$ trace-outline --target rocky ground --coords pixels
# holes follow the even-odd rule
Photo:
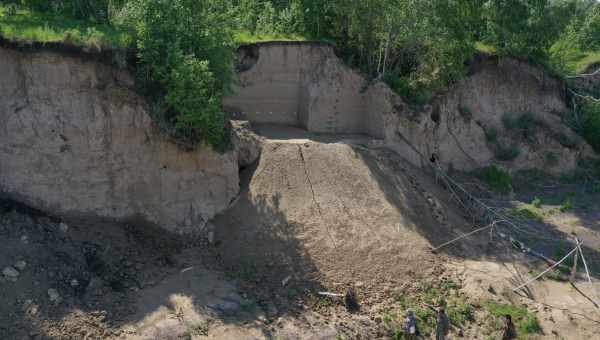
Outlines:
[[[214,236],[196,240],[174,237],[154,228],[85,220],[62,221],[11,202],[1,202],[0,216],[0,339],[145,339],[401,339],[401,321],[407,308],[416,309],[422,333],[431,334],[435,317],[430,307],[444,303],[454,324],[451,336],[469,339],[498,339],[503,313],[515,314],[522,339],[593,339],[600,326],[600,314],[587,297],[595,296],[580,267],[575,282],[579,292],[557,273],[532,285],[526,292],[513,293],[510,288],[546,268],[544,263],[515,249],[510,243],[484,235],[469,237],[435,253],[429,249],[473,228],[448,192],[430,175],[405,164],[400,158],[378,147],[376,141],[354,136],[325,137],[265,128],[261,132],[265,138],[261,158],[255,165],[256,150],[247,150],[248,166],[242,170],[242,192],[231,208],[213,221]],[[504,208],[538,233],[514,235],[550,257],[562,256],[574,231],[582,241],[588,264],[596,277],[600,271],[600,207],[597,193],[581,180],[524,174],[515,176],[512,194],[502,195],[492,193],[475,174],[455,177],[489,204]],[[323,291],[341,295],[332,297],[318,294]],[[356,298],[345,298],[350,291]]]

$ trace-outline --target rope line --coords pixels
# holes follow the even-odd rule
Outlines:
[[[554,264],[533,278],[517,287],[512,290],[516,291],[526,286],[535,281],[547,273],[552,270],[557,266],[564,261],[571,255],[579,249],[578,246],[579,248],[580,242],[577,247],[576,247],[572,250],[559,261]]]
[[[586,273],[587,278],[590,285],[594,294],[596,299],[597,299],[596,304],[597,307],[600,308],[600,297],[596,288],[594,285],[590,275],[588,267],[581,247],[579,243],[577,247],[582,259]]]
[[[479,228],[468,233],[459,236],[436,247],[431,250],[436,251],[448,245],[461,239],[469,236],[481,231],[491,228],[493,228],[497,222],[498,221],[493,222],[493,223],[481,228]]]

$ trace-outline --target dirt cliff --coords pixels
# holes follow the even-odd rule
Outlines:
[[[227,111],[239,114],[239,118],[259,123],[281,124],[302,127],[312,132],[335,133],[365,133],[379,138],[383,137],[383,121],[379,112],[370,111],[368,106],[369,98],[364,92],[366,84],[361,76],[345,65],[336,57],[333,46],[325,43],[299,42],[274,42],[249,45],[240,48],[238,68],[239,80],[234,89],[234,94],[225,99],[224,104]]]
[[[447,168],[470,170],[496,163],[511,169],[543,168],[552,173],[568,172],[576,167],[578,158],[592,154],[586,143],[562,123],[562,116],[568,109],[566,103],[566,89],[563,82],[548,74],[543,68],[516,59],[479,55],[471,62],[469,75],[440,95],[429,105],[418,109],[410,106],[382,82],[371,83],[361,75],[344,65],[330,45],[309,43],[272,43],[247,45],[240,49],[238,69],[240,81],[233,95],[226,99],[225,108],[253,122],[282,124],[301,127],[313,132],[340,133],[361,133],[384,140],[387,146],[417,166],[426,165],[433,154]]]
[[[191,152],[182,151],[178,146],[161,136],[154,127],[145,106],[145,101],[133,92],[133,81],[127,72],[118,70],[93,59],[74,56],[42,49],[20,50],[0,48],[0,156],[0,193],[57,215],[88,218],[93,216],[121,220],[141,220],[159,225],[171,231],[182,232],[196,231],[203,227],[206,221],[225,208],[238,191],[238,172],[237,155],[233,152],[220,154],[204,148]]]

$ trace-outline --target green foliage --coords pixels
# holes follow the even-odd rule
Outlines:
[[[542,202],[540,198],[536,197],[534,197],[533,201],[532,199],[531,205],[538,209],[542,207],[541,206]]]
[[[126,0],[20,0],[21,4],[25,7],[37,12],[52,13],[58,15],[64,15],[72,18],[90,21],[100,23],[108,23],[112,15],[120,10],[124,5]]]
[[[542,334],[542,329],[535,314],[528,312],[526,307],[509,304],[505,304],[494,302],[488,302],[485,306],[488,311],[494,316],[501,319],[506,315],[510,315],[517,328],[517,330],[520,335],[535,334]]]
[[[513,208],[508,211],[510,215],[520,218],[528,219],[533,220],[539,222],[543,222],[543,216],[537,211],[538,210],[528,206],[524,206],[517,208]]]
[[[538,0],[534,1],[524,0],[499,0],[487,2],[485,7],[486,25],[484,36],[484,41],[495,48],[499,54],[518,56],[540,61],[547,60],[547,51],[568,23],[575,11],[572,1],[564,1]]]
[[[582,131],[582,135],[591,146],[598,152],[600,152],[600,103],[596,102],[588,101],[583,101],[577,109],[578,113],[583,121]]]
[[[417,318],[419,329],[424,336],[430,335],[435,329],[437,317],[436,312],[429,306],[434,306],[443,305],[450,320],[455,324],[466,326],[466,323],[474,320],[474,308],[467,300],[465,296],[461,293],[459,284],[450,279],[444,279],[437,282],[421,282],[417,292],[412,292],[409,294],[401,294],[396,297],[400,306],[400,313],[396,314],[386,314],[383,321],[385,326],[395,330],[395,339],[403,339],[403,333],[400,328],[402,320],[404,316],[404,311],[409,308],[413,309]]]
[[[221,147],[227,144],[227,132],[225,128],[225,120],[221,108],[221,93],[216,79],[210,69],[208,61],[186,56],[180,64],[175,66],[171,72],[167,89],[166,102],[178,114],[174,117],[176,129],[185,140],[194,141],[200,137],[211,145]]]
[[[560,211],[563,212],[567,212],[573,210],[574,207],[572,202],[571,199],[568,199],[564,201],[560,207]]]
[[[366,76],[385,81],[410,103],[420,105],[430,102],[437,92],[442,91],[465,75],[467,62],[478,51],[523,57],[547,64],[563,74],[599,60],[600,5],[591,0],[406,0],[332,1],[312,0],[172,0],[5,0],[0,7],[0,33],[9,38],[45,41],[61,41],[102,49],[108,46],[129,47],[135,42],[139,57],[139,72],[142,88],[158,109],[155,117],[171,126],[170,132],[192,143],[203,141],[220,147],[227,143],[223,115],[217,104],[231,83],[232,54],[236,44],[268,40],[295,40],[316,39],[334,42],[338,54],[349,64],[360,69]],[[587,139],[599,146],[597,115],[592,114],[581,126]],[[516,148],[500,146],[497,151],[500,159],[512,159],[518,155]],[[528,128],[517,127],[527,139],[533,136]],[[496,136],[486,131],[487,141],[496,143]],[[462,110],[463,117],[468,120],[468,110]],[[516,120],[517,125],[532,123]]]
[[[550,48],[550,61],[555,70],[564,75],[568,75],[578,73],[582,73],[588,66],[600,61],[600,27],[600,4],[596,2],[588,0],[582,0],[578,1],[571,1],[575,6],[575,12],[570,21]]]
[[[58,14],[43,12],[35,12],[22,8],[18,8],[13,5],[4,5],[0,4],[0,34],[6,38],[20,40],[46,42],[57,42],[62,41],[69,44],[78,46],[91,47],[98,49],[103,49],[109,47],[119,47],[124,48],[130,45],[132,41],[131,37],[127,32],[121,31],[109,25],[103,24],[95,24],[88,21],[74,19]],[[6,14],[10,11],[10,15]]]
[[[226,130],[224,114],[221,108],[222,94],[228,90],[232,75],[232,66],[233,34],[227,27],[227,3],[218,1],[204,2],[189,0],[135,0],[128,3],[127,12],[129,16],[124,22],[131,23],[136,38],[139,64],[139,78],[148,97],[159,99],[164,98],[165,107],[161,108],[159,116],[175,127],[169,132],[189,143],[205,142],[220,150],[228,147],[228,134]]]
[[[497,192],[502,193],[507,193],[512,191],[512,178],[510,174],[503,170],[494,166],[489,166],[482,170],[481,176],[491,189]]]
[[[579,31],[579,42],[582,49],[591,50],[595,50],[600,49],[600,5],[596,5],[591,8],[581,23],[581,27]]]

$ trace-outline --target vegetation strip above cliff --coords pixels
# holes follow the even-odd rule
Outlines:
[[[499,1],[483,0],[380,0],[349,2],[341,0],[224,0],[204,1],[182,0],[5,0],[0,7],[0,34],[8,39],[49,42],[63,41],[67,44],[100,50],[108,48],[134,48],[138,54],[138,77],[141,90],[153,101],[154,116],[164,129],[190,145],[205,142],[223,150],[229,143],[225,126],[226,120],[220,106],[222,96],[228,92],[231,82],[234,50],[238,44],[274,40],[323,40],[335,43],[340,56],[369,77],[385,80],[392,88],[410,102],[424,105],[437,92],[446,88],[466,74],[465,62],[480,50],[532,60],[549,68],[555,73],[566,75],[581,71],[600,60],[600,4],[593,0],[544,0],[538,1],[516,0]],[[584,121],[595,126],[599,111],[586,109]],[[590,140],[589,126],[579,131]]]

